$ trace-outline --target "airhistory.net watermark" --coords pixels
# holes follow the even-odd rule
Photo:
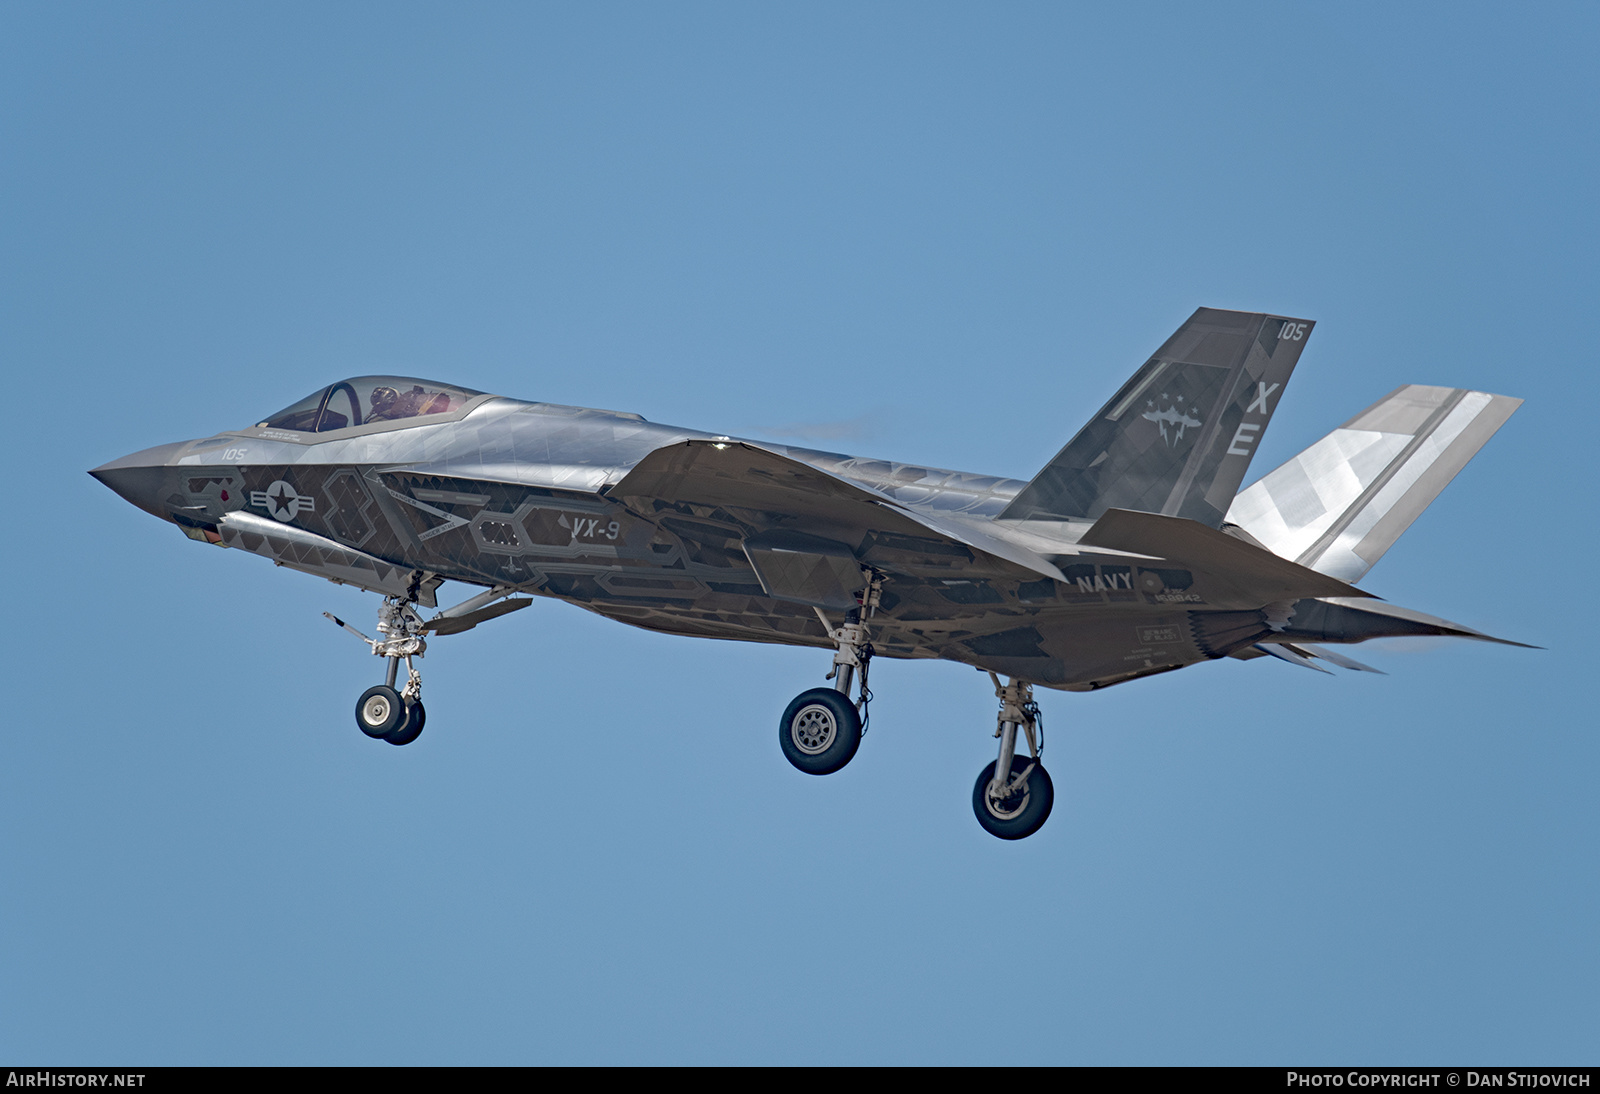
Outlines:
[[[102,1073],[37,1069],[20,1071],[12,1070],[7,1072],[5,1087],[50,1087],[143,1087],[145,1077],[144,1073]]]

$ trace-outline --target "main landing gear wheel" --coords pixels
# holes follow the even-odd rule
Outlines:
[[[405,745],[415,741],[422,731],[425,723],[425,708],[420,700],[405,702],[405,716],[400,726],[382,738],[392,745]]]
[[[383,738],[403,727],[406,720],[406,706],[398,691],[390,685],[377,685],[364,692],[358,701],[355,712],[358,727],[368,736],[374,738]]]
[[[973,808],[979,824],[991,834],[999,838],[1013,840],[1025,838],[1038,830],[1049,817],[1053,804],[1053,784],[1044,768],[1028,756],[1016,755],[1011,758],[1009,785],[1025,772],[1030,764],[1034,765],[1025,785],[1007,794],[997,793],[993,783],[998,761],[992,762],[984,768],[975,785],[973,795]]]
[[[791,764],[801,771],[813,775],[830,774],[844,767],[856,753],[861,739],[861,720],[854,704],[843,694],[832,688],[815,688],[802,693],[789,704],[780,723],[779,738],[782,751]]]

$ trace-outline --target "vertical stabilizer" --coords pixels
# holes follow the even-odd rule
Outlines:
[[[1277,555],[1349,583],[1360,579],[1521,404],[1521,399],[1453,388],[1409,385],[1395,391],[1237,495],[1227,517]]]
[[[1096,520],[1111,507],[1193,519],[1213,528],[1220,527],[1314,324],[1310,320],[1200,308],[1002,512],[999,519]]]

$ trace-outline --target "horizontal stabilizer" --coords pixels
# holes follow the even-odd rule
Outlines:
[[[1240,602],[1261,604],[1312,597],[1368,597],[1366,593],[1344,582],[1286,560],[1262,548],[1192,520],[1150,513],[1113,509],[1106,512],[1079,541],[1080,546],[1099,547],[1179,561],[1229,586]]]
[[[1418,611],[1375,599],[1355,600],[1331,597],[1298,601],[1294,606],[1283,635],[1298,642],[1302,640],[1338,643],[1355,643],[1375,638],[1428,636],[1432,635],[1469,638],[1536,650],[1541,647],[1495,637],[1465,626]]]
[[[1520,399],[1460,389],[1411,385],[1400,388],[1238,494],[1226,517],[1276,554],[1323,573],[1349,581],[1359,580],[1520,405]]]

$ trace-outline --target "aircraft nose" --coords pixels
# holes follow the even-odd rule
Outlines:
[[[136,452],[93,469],[88,472],[130,503],[161,519],[170,519],[170,513],[163,500],[173,492],[172,472],[167,463],[189,442],[176,442]]]

